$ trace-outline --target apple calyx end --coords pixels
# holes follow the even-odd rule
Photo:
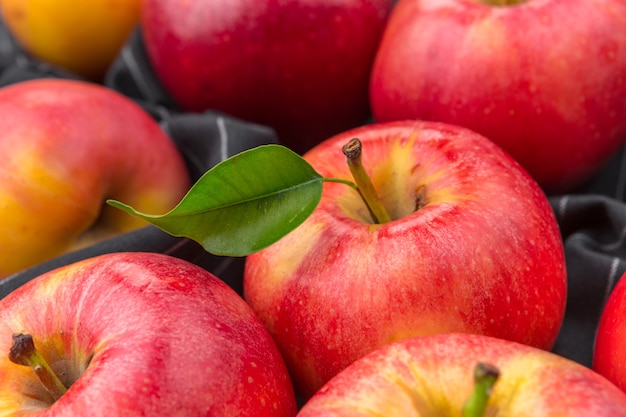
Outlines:
[[[13,342],[9,354],[9,360],[14,363],[19,365],[31,367],[39,380],[44,387],[52,397],[56,401],[66,392],[67,388],[53,371],[47,362],[35,347],[33,339],[30,334],[17,333],[13,335]]]
[[[352,138],[342,147],[342,151],[346,157],[346,161],[357,186],[357,190],[368,209],[375,223],[380,224],[392,221],[372,183],[361,162],[362,150],[362,144],[359,138]]]

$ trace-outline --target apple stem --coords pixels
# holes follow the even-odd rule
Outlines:
[[[527,0],[484,0],[482,1],[489,5],[498,6],[511,6],[519,4]]]
[[[347,159],[347,163],[351,173],[356,183],[358,191],[373,217],[375,222],[379,224],[390,222],[391,219],[373,185],[369,176],[366,172],[362,164],[361,158],[362,154],[362,142],[357,138],[353,138],[343,146],[342,150]]]
[[[474,389],[471,395],[464,405],[463,410],[463,417],[483,417],[486,409],[487,403],[491,394],[493,386],[499,377],[500,372],[495,366],[484,363],[478,363],[475,368],[474,373]]]
[[[19,333],[13,335],[13,344],[10,350],[9,358],[12,362],[17,364],[31,367],[42,384],[56,402],[61,396],[66,392],[67,388],[53,371],[47,362],[35,347],[32,335]]]

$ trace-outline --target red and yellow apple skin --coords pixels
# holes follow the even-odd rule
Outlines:
[[[613,289],[603,309],[596,334],[595,346],[592,366],[594,370],[606,377],[626,392],[626,280],[623,275]]]
[[[354,363],[335,377],[311,398],[300,411],[297,417],[364,417],[385,416],[410,417],[461,416],[464,402],[470,397],[473,387],[474,366],[479,362],[490,363],[500,370],[500,375],[494,386],[484,416],[541,417],[611,417],[626,416],[626,395],[606,379],[580,364],[552,353],[513,342],[484,336],[465,334],[442,334],[407,339],[381,348]]]
[[[148,55],[158,77],[177,104],[189,111],[216,109],[240,118],[275,128],[281,142],[295,151],[302,153],[329,136],[366,122],[370,116],[368,93],[371,68],[382,33],[393,4],[394,0],[310,0],[288,1],[230,0],[143,0],[141,26]]]
[[[103,203],[108,198],[120,199],[155,214],[162,214],[175,206],[189,189],[191,180],[184,160],[175,145],[159,126],[141,107],[122,95],[99,85],[78,81],[55,79],[40,79],[6,86],[0,90],[0,151],[3,159],[0,169],[0,278],[56,256],[147,224]]]
[[[619,0],[522,0],[511,6],[495,6],[496,0],[400,0],[391,15],[372,70],[370,97],[375,119],[380,122],[413,118],[444,122],[467,127],[493,140],[520,162],[548,193],[563,193],[581,184],[601,168],[626,139],[626,2]]]
[[[244,301],[226,284],[205,270],[188,262],[161,254],[145,253],[115,253],[88,259],[42,275],[19,288],[0,301],[0,353],[0,401],[0,416],[20,415],[30,409],[35,416],[159,416],[290,417],[296,414],[296,400],[284,362],[270,335]],[[31,368],[10,362],[8,356],[14,332],[31,334],[38,349],[69,388],[56,402],[52,403]]]
[[[355,136],[363,142],[363,164],[393,221],[374,225],[357,191],[342,183],[325,183],[320,205],[303,224],[275,244],[246,258],[243,295],[274,337],[292,373],[297,390],[306,398],[354,360],[386,343],[413,336],[449,332],[479,333],[512,340],[547,349],[552,347],[562,323],[566,297],[566,276],[563,246],[558,225],[545,194],[520,166],[492,142],[466,129],[435,123],[409,121],[366,126],[342,133],[324,142],[303,156],[324,177],[352,179],[341,147]]]
[[[94,81],[101,81],[124,44],[139,21],[141,0],[93,0],[87,1],[65,0],[0,0],[0,12],[8,29],[24,50],[39,60],[58,66]]]

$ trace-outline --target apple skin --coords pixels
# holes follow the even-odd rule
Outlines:
[[[189,189],[191,180],[184,160],[175,145],[149,114],[125,96],[99,85],[80,81],[56,79],[37,79],[0,88],[0,153],[3,157],[0,176],[0,278],[64,253],[148,224],[104,204],[105,199],[112,198],[135,204],[153,214],[162,214],[174,207]]]
[[[592,364],[593,369],[610,380],[626,392],[626,345],[624,342],[626,339],[626,280],[623,274],[610,294],[604,307],[601,315],[596,335],[594,354]]]
[[[0,415],[12,415],[32,407],[38,416],[197,416],[295,416],[296,400],[285,365],[271,337],[242,298],[223,282],[207,271],[186,261],[160,254],[135,252],[107,254],[74,263],[42,275],[19,288],[0,301],[0,352],[7,352],[0,356]],[[54,369],[66,372],[64,384],[72,386],[51,406],[31,368],[10,363],[8,356],[13,334],[19,332],[32,334],[36,346]]]
[[[509,152],[537,181],[548,194],[566,193],[582,184],[601,168],[626,140],[626,3],[621,0],[529,0],[513,6],[491,6],[480,0],[400,0],[390,18],[372,70],[370,97],[375,119],[380,122],[416,118],[449,123],[466,127],[488,137]]]
[[[52,2],[47,0],[0,0],[0,12],[5,23],[10,32],[24,50],[37,59],[64,68],[92,81],[101,81],[106,71],[116,57],[132,31],[139,22],[141,0],[92,0],[88,1],[58,0]]]
[[[343,183],[325,183],[320,204],[303,224],[275,244],[247,257],[244,274],[244,297],[273,336],[285,358],[298,393],[306,398],[354,360],[382,345],[395,340],[420,335],[453,331],[484,334],[508,339],[547,349],[553,346],[563,319],[567,288],[563,245],[556,220],[546,197],[533,179],[509,156],[487,139],[463,128],[430,122],[405,121],[365,126],[334,136],[305,154],[304,158],[324,177],[352,179],[341,148],[350,138],[359,137],[363,144],[363,164],[394,221],[380,225],[373,224],[357,191]],[[424,206],[415,211],[420,192]]]
[[[357,361],[330,381],[299,412],[298,417],[420,416],[424,417],[447,416],[462,416],[461,410],[473,387],[473,369],[477,362],[486,362],[496,366],[501,372],[494,386],[484,416],[501,415],[516,417],[540,416],[547,417],[626,416],[626,395],[606,379],[580,364],[551,353],[521,344],[485,336],[464,334],[442,334],[408,339],[385,346]]]
[[[159,79],[177,104],[187,111],[219,110],[239,118],[269,126],[276,130],[281,143],[301,153],[331,135],[366,122],[370,116],[368,93],[370,70],[393,0],[310,0],[288,1],[228,0],[143,0],[141,28],[149,59]]]

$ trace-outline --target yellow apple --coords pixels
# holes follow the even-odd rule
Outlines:
[[[139,21],[141,0],[10,0],[0,0],[0,12],[8,29],[25,51],[38,59],[74,72],[91,80],[100,80]]]
[[[0,169],[0,278],[61,254],[145,225],[145,221],[129,216],[103,203],[108,197],[136,203],[150,213],[161,214],[174,207],[190,187],[190,178],[184,159],[174,144],[153,118],[132,100],[114,91],[93,83],[56,79],[39,79],[0,88],[0,153],[3,159]]]

